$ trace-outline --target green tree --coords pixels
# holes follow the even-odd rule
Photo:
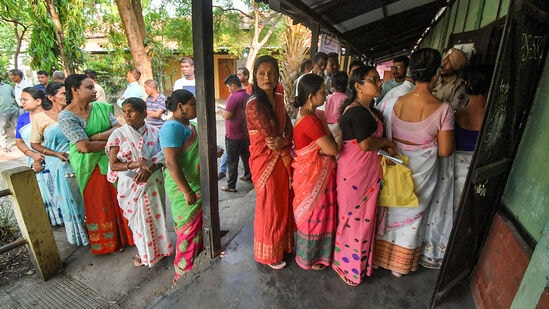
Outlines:
[[[13,55],[14,68],[18,68],[19,64],[19,58],[23,41],[32,24],[32,20],[29,14],[30,10],[29,2],[25,1],[0,0],[0,18],[3,22],[1,26],[2,34],[8,34],[4,31],[10,28],[10,32],[15,37],[10,39],[9,36],[4,37],[3,35],[1,41],[0,41],[3,57],[9,58],[9,55]]]
[[[84,54],[82,47],[85,43],[83,11],[86,5],[83,0],[32,0],[31,11],[33,14],[33,27],[29,46],[28,53],[32,58],[31,67],[38,69],[51,70],[58,70],[62,68],[70,74],[74,73],[84,64]]]

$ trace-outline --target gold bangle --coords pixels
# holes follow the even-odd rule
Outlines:
[[[126,166],[128,171],[129,169],[130,171],[130,167],[131,161],[129,161]]]
[[[98,141],[101,141],[101,136],[102,132],[100,132],[98,136]]]
[[[42,154],[46,155],[47,150],[45,147],[42,153]]]

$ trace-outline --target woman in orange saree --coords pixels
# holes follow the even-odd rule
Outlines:
[[[257,262],[267,265],[274,269],[282,269],[287,264],[284,260],[284,253],[290,253],[293,245],[293,224],[292,213],[290,208],[292,195],[290,190],[291,162],[290,150],[292,143],[292,126],[284,107],[283,95],[275,92],[279,74],[277,61],[269,56],[262,56],[257,59],[254,65],[252,94],[246,106],[246,118],[250,139],[250,157],[249,162],[252,175],[252,179],[256,193],[256,210],[254,224],[254,255]]]
[[[67,77],[65,84],[67,106],[59,114],[58,120],[62,131],[70,141],[69,158],[84,198],[85,220],[88,231],[91,250],[93,254],[106,254],[123,250],[125,246],[134,246],[132,234],[127,221],[123,216],[117,200],[117,191],[113,184],[107,181],[107,175],[109,161],[105,151],[106,142],[113,131],[120,126],[113,114],[113,106],[106,103],[96,102],[96,93],[93,81],[84,74],[72,74]]]
[[[304,269],[321,270],[331,265],[333,252],[337,216],[336,197],[336,169],[335,156],[338,151],[338,147],[328,127],[316,114],[316,108],[324,104],[326,93],[323,78],[315,74],[307,74],[302,77],[298,86],[298,94],[293,107],[300,108],[293,134],[295,149],[294,161],[292,165],[294,170],[292,183],[295,194],[293,202],[293,210],[296,226],[296,263]]]

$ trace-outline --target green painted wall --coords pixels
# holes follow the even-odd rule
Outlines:
[[[519,221],[534,240],[539,241],[543,233],[545,225],[549,218],[549,145],[546,133],[549,129],[549,81],[549,63],[546,59],[543,73],[538,85],[537,91],[525,130],[503,195],[502,202]]]
[[[511,308],[535,308],[543,291],[549,284],[549,155],[549,145],[546,132],[549,132],[549,58],[545,63],[544,68],[522,140],[516,157],[501,201],[517,219],[525,230],[538,242],[518,291]],[[491,23],[497,19],[506,16],[509,9],[511,0],[456,0],[437,24],[422,42],[420,47],[430,47],[443,51],[447,46],[447,41],[451,33],[459,33],[478,29]]]
[[[518,291],[512,303],[511,309],[535,308],[544,290],[548,285],[549,271],[549,221],[547,221],[541,238],[537,244],[529,263],[528,267],[525,273]]]

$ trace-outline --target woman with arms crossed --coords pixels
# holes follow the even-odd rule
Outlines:
[[[61,129],[70,142],[69,158],[84,198],[86,221],[92,254],[106,254],[122,250],[128,245],[133,245],[133,239],[126,220],[124,219],[116,198],[117,194],[115,187],[106,178],[109,160],[104,151],[107,139],[115,128],[120,127],[113,113],[113,106],[107,103],[95,102],[96,94],[93,81],[84,74],[72,74],[65,79],[65,86],[67,106],[59,115],[59,122]]]
[[[128,98],[122,104],[123,113],[126,124],[119,128],[115,129],[108,139],[105,150],[109,157],[109,172],[106,178],[113,183],[117,182],[118,201],[124,216],[128,221],[138,253],[134,258],[134,266],[144,265],[151,267],[162,258],[173,254],[173,248],[167,230],[164,210],[165,194],[162,168],[164,157],[159,142],[159,130],[145,122],[147,115],[147,104],[140,98]]]
[[[298,95],[294,103],[294,107],[300,110],[293,132],[293,136],[295,147],[295,154],[293,164],[293,187],[295,194],[293,201],[293,212],[296,224],[296,263],[304,269],[321,270],[331,265],[337,217],[335,176],[336,170],[335,156],[338,152],[338,146],[328,128],[315,114],[317,108],[325,102],[326,94],[323,78],[315,74],[307,74],[302,77],[298,86]]]

